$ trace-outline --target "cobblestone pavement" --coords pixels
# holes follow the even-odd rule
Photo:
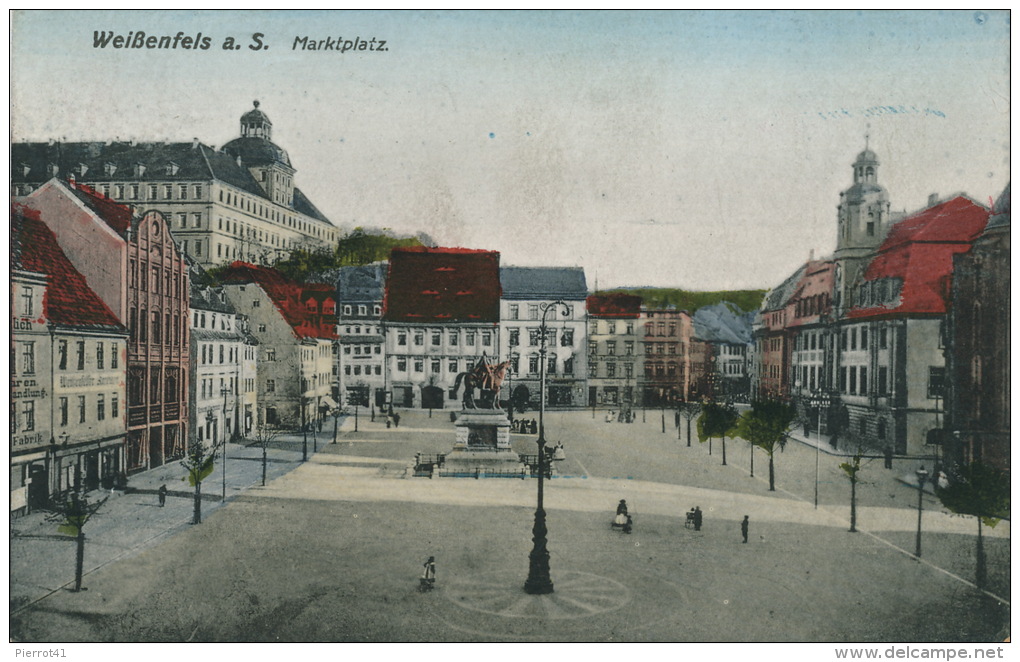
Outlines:
[[[357,433],[347,419],[334,446],[331,431],[307,463],[300,463],[300,436],[280,440],[268,486],[260,487],[260,461],[227,460],[228,503],[219,507],[216,472],[203,485],[209,507],[202,525],[190,526],[191,500],[174,496],[162,510],[148,492],[112,497],[89,532],[87,593],[63,591],[71,572],[50,580],[44,571],[33,574],[30,559],[45,558],[51,573],[72,569],[71,544],[24,534],[54,526],[26,518],[12,539],[12,638],[27,641],[997,641],[1008,635],[1008,603],[972,588],[975,525],[966,518],[950,516],[925,496],[923,561],[912,559],[917,491],[901,481],[913,460],[901,459],[895,472],[871,470],[873,482],[861,495],[861,534],[847,533],[846,481],[820,485],[820,508],[813,505],[815,448],[792,443],[777,459],[777,492],[769,492],[756,463],[756,478],[749,476],[747,444],[730,440],[726,467],[721,465],[720,449],[679,440],[648,413],[646,423],[607,424],[585,412],[552,413],[546,418],[551,440],[564,443],[568,455],[546,487],[553,592],[549,597],[524,594],[534,508],[535,480],[407,478],[414,452],[446,452],[453,443],[449,417],[404,411],[399,430],[362,417]],[[1008,596],[1009,526],[1004,522],[987,537],[993,594]],[[633,535],[611,529],[609,522],[618,499],[627,498],[636,523]],[[439,582],[434,592],[417,592],[421,563],[431,554],[437,556]],[[151,490],[181,474],[170,466],[132,484]],[[707,512],[703,530],[685,529],[683,514],[694,504]],[[514,435],[515,449],[534,453],[534,436]],[[749,543],[741,543],[738,521],[750,515]],[[822,476],[841,459],[821,454]]]

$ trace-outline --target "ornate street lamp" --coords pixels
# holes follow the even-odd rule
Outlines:
[[[547,320],[549,311],[562,306],[562,313],[565,317],[571,312],[569,307],[563,300],[544,305],[540,328],[540,400],[538,438],[538,472],[537,505],[533,530],[534,547],[529,556],[529,574],[524,586],[525,593],[537,595],[552,593],[554,589],[550,576],[546,520],[543,501],[544,495],[544,477],[546,469],[545,455],[544,416],[546,393],[546,364]]]
[[[336,444],[337,440],[338,426],[338,420],[342,411],[338,405],[337,407],[333,409],[332,414],[334,421],[333,439],[332,444]]]
[[[823,391],[813,393],[809,401],[810,406],[818,410],[818,424],[816,430],[816,454],[814,508],[818,509],[819,495],[819,459],[821,438],[820,434],[822,410],[829,407],[831,403],[831,397],[827,392]]]
[[[301,423],[303,439],[302,454],[302,462],[307,461],[307,427],[306,414],[308,399],[306,396],[302,395],[300,399],[301,407]]]
[[[920,558],[921,554],[921,525],[922,509],[923,505],[922,501],[924,485],[929,474],[923,465],[915,471],[918,482],[918,525],[916,537],[916,543],[915,556]]]

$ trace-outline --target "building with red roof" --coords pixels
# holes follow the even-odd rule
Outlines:
[[[303,285],[292,281],[273,268],[236,261],[218,274],[224,295],[238,314],[247,316],[251,333],[258,342],[260,360],[257,377],[258,408],[257,423],[297,427],[314,423],[320,427],[325,416],[338,407],[335,374],[335,348],[337,320],[335,306],[335,290],[327,285]]]
[[[493,360],[499,352],[500,284],[499,252],[460,248],[406,247],[393,249],[390,258],[383,302],[382,319],[385,335],[386,372],[394,406],[429,408],[460,407],[460,402],[452,393],[457,375],[470,369],[483,355]],[[356,379],[346,383],[348,388],[362,388]]]
[[[15,205],[12,209],[11,228],[12,241],[11,472],[11,513],[18,514],[46,506],[52,495],[71,489],[111,487],[124,472],[126,429],[125,407],[127,330],[62,251],[53,232],[41,221],[38,212]]]
[[[36,211],[40,219],[50,228],[67,257],[130,335],[127,353],[127,452],[123,469],[128,473],[152,468],[184,456],[188,438],[189,318],[188,269],[162,213],[152,211],[140,216],[82,183],[50,179],[22,200],[25,206]]]
[[[895,222],[857,280],[846,288],[847,296],[836,331],[833,367],[834,386],[842,403],[833,430],[854,443],[878,449],[890,448],[896,454],[924,455],[937,453],[935,430],[941,427],[945,400],[945,352],[946,315],[951,297],[954,257],[967,253],[988,223],[989,209],[964,196],[954,196]]]

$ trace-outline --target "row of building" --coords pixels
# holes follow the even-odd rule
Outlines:
[[[338,375],[343,400],[379,407],[447,408],[460,406],[456,378],[481,360],[510,363],[502,399],[539,406],[543,323],[546,330],[545,347],[546,404],[550,407],[581,407],[670,406],[677,401],[725,394],[731,397],[748,395],[747,350],[751,342],[751,316],[724,302],[692,313],[670,307],[646,307],[639,296],[617,293],[589,295],[584,270],[577,267],[528,267],[500,266],[497,251],[416,247],[394,249],[388,262],[339,269],[317,278],[337,286],[340,345]]]
[[[182,249],[163,213],[151,210],[141,215],[83,184],[52,179],[12,205],[12,382],[11,505],[13,513],[44,504],[50,495],[71,489],[113,486],[131,474],[183,457],[193,439],[213,444],[250,435],[260,424],[317,425],[334,409],[336,324],[334,288],[290,283],[272,269],[241,263],[222,271],[216,284]]]
[[[837,243],[832,257],[809,260],[767,295],[754,323],[754,340],[749,367],[752,397],[776,397],[795,403],[806,430],[817,429],[848,445],[900,453],[960,461],[986,457],[1008,470],[1009,412],[1009,186],[990,209],[964,195],[931,196],[925,208],[912,213],[891,211],[888,193],[878,182],[878,157],[868,148],[853,161],[853,185],[841,194],[837,212]]]

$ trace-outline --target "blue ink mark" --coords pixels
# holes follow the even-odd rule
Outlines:
[[[974,17],[974,21],[979,25],[984,24],[988,19],[988,15],[984,12],[975,12]]]
[[[495,133],[491,132],[489,134],[489,138],[492,139],[495,137]]]

